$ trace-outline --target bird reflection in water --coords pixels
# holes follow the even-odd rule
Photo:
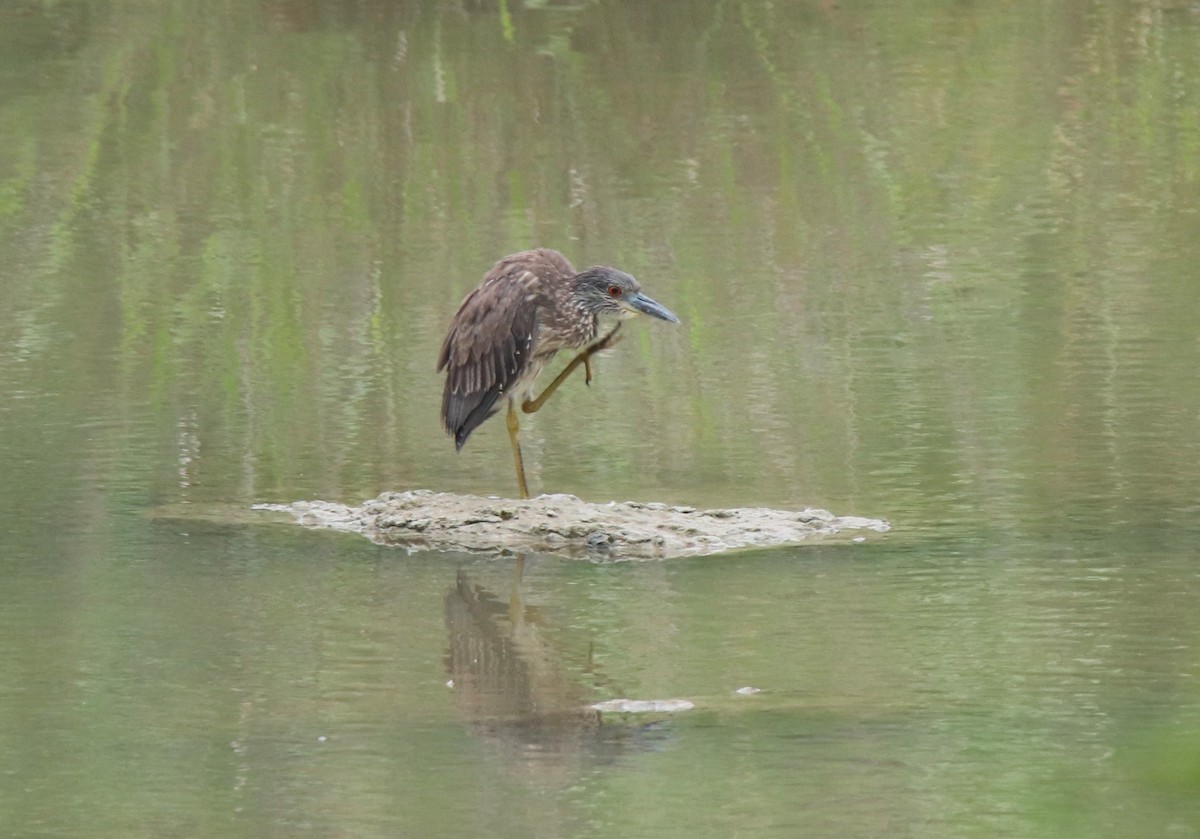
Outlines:
[[[521,590],[524,557],[518,557],[508,598],[504,600],[459,570],[455,584],[444,597],[444,615],[449,638],[445,667],[461,708],[475,732],[500,748],[506,759],[521,762],[545,781],[571,782],[572,769],[610,761],[623,753],[653,749],[661,738],[659,726],[602,722],[600,713],[588,706],[595,699],[580,678],[589,673],[594,682],[601,682],[592,665],[590,648],[585,663],[572,670],[552,643],[555,628],[545,625],[537,608],[524,603]]]

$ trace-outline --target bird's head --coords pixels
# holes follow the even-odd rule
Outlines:
[[[678,323],[680,319],[669,310],[642,292],[639,284],[631,275],[613,268],[600,266],[587,269],[573,278],[574,287],[573,294],[583,308],[592,314],[626,316],[642,313],[673,323]]]

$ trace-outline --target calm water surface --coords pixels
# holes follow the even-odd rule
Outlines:
[[[1200,41],[1200,7],[1188,2],[843,3],[691,2],[78,2],[0,7],[0,669],[0,836],[1200,836]],[[625,342],[598,363],[593,387],[568,386],[524,428],[533,490],[717,506],[816,506],[893,521],[885,539],[669,562],[601,564],[513,557],[407,554],[353,538],[254,523],[249,504],[321,497],[350,503],[392,488],[512,494],[511,462],[502,423],[484,426],[459,456],[438,427],[437,348],[455,306],[499,255],[537,244],[630,271],[684,323],[631,323]],[[692,699],[686,714],[598,721],[582,707],[615,697]]]

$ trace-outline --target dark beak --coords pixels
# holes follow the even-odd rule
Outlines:
[[[673,323],[680,323],[679,318],[669,310],[646,295],[639,292],[625,299],[625,303],[633,310],[639,312]]]

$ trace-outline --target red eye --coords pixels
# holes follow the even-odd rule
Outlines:
[[[621,296],[622,292],[621,287],[614,285],[610,285],[607,290],[610,297],[616,298]]]

